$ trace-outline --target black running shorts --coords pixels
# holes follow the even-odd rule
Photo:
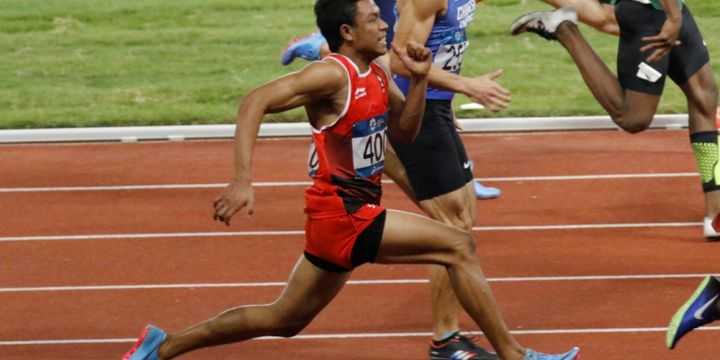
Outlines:
[[[415,141],[410,144],[405,144],[394,142],[392,144],[400,160],[406,169],[409,180],[418,201],[430,199],[452,192],[462,187],[473,179],[470,162],[461,139],[454,125],[451,101],[447,100],[427,100],[421,130]]]
[[[661,95],[664,87],[666,75],[670,77],[676,84],[682,85],[703,66],[709,62],[709,54],[700,32],[687,6],[683,5],[682,14],[683,18],[679,38],[683,45],[673,48],[669,54],[659,61],[647,64],[646,59],[654,50],[643,53],[639,49],[647,44],[641,37],[657,35],[660,31],[666,19],[665,11],[655,9],[649,4],[644,4],[631,0],[621,0],[615,6],[615,14],[621,31],[617,57],[618,77],[622,88],[653,95]]]

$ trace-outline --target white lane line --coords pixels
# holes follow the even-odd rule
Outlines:
[[[207,184],[184,184],[130,185],[86,186],[44,187],[16,187],[0,188],[0,193],[50,192],[72,192],[95,191],[125,191],[148,190],[172,190],[195,189],[206,189],[223,188],[228,184],[222,183],[209,183]],[[697,177],[697,173],[688,172],[686,173],[662,173],[616,174],[581,175],[561,176],[539,176],[517,177],[494,177],[478,178],[477,180],[484,182],[512,182],[535,181],[561,181],[584,180],[625,179],[654,178]],[[259,187],[298,187],[311,185],[311,181],[276,181],[274,182],[254,182],[252,186]],[[383,184],[392,184],[391,180],[383,180]]]
[[[248,231],[226,232],[189,232],[167,233],[141,233],[107,234],[71,235],[25,236],[10,236],[0,237],[0,242],[47,241],[96,240],[127,239],[185,238],[232,237],[267,236],[295,236],[304,235],[304,230],[287,230],[285,231]],[[681,227],[695,227],[702,226],[702,222],[658,222],[654,223],[621,223],[599,224],[575,224],[541,225],[495,226],[481,226],[473,227],[473,231],[517,231],[540,230],[565,230],[588,229],[613,229],[636,228],[658,228]]]
[[[166,284],[120,285],[69,286],[23,287],[12,287],[0,288],[0,293],[58,292],[77,291],[102,291],[135,290],[180,289],[229,288],[285,287],[287,282],[240,282],[238,283],[200,283]],[[488,282],[497,283],[520,282],[546,282],[569,281],[609,281],[642,280],[694,279],[717,274],[690,273],[692,274],[651,274],[629,275],[598,275],[576,276],[539,276],[517,277],[504,277],[488,278]],[[377,279],[375,280],[354,280],[348,281],[347,285],[412,285],[429,283],[428,279]]]
[[[648,173],[626,174],[606,174],[584,175],[551,176],[507,177],[499,177],[477,178],[477,180],[487,182],[506,182],[539,181],[557,181],[580,180],[592,180],[615,179],[629,179],[652,178],[664,178],[687,177],[698,177],[699,173],[689,172],[685,172],[681,173]]]
[[[287,236],[304,235],[304,230],[289,230],[287,231],[249,231],[227,232],[199,232],[177,233],[138,233],[116,234],[67,235],[47,236],[22,236],[0,237],[0,242],[40,241],[80,240],[98,240],[121,239],[145,239],[168,238],[179,238],[196,237],[200,238],[215,237],[235,237],[258,236]]]
[[[508,226],[485,226],[473,227],[473,231],[516,231],[539,230],[564,230],[587,229],[609,229],[632,228],[651,228],[656,227],[660,228],[675,227],[691,227],[702,226],[703,222],[661,222],[659,223],[620,223],[598,224],[570,224],[548,225],[530,225]]]
[[[639,327],[635,328],[589,328],[567,329],[557,329],[511,330],[510,333],[514,335],[543,335],[566,334],[621,334],[644,333],[662,333],[667,331],[667,327]],[[395,338],[429,337],[433,334],[429,332],[387,332],[383,333],[346,333],[312,334],[302,334],[289,339],[290,341],[305,340],[356,339]],[[134,343],[137,338],[98,338],[96,339],[19,340],[10,340],[0,341],[0,346],[26,346],[49,345],[83,345],[129,343]],[[720,326],[707,326],[696,329],[696,331],[720,331]],[[254,340],[276,340],[281,339],[274,337],[262,337]],[[477,331],[466,332],[466,334],[482,336],[484,333]]]

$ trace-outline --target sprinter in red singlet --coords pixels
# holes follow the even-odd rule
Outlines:
[[[254,198],[251,182],[251,156],[260,123],[265,114],[304,106],[314,130],[315,157],[310,163],[314,183],[306,193],[306,250],[297,263],[284,290],[272,304],[236,307],[180,332],[169,334],[156,327],[147,327],[136,344],[123,358],[130,360],[170,359],[196,349],[242,341],[261,336],[293,336],[301,331],[337,294],[348,280],[351,270],[367,261],[388,264],[438,264],[446,268],[454,290],[464,308],[484,332],[503,360],[573,360],[578,352],[576,348],[563,355],[546,355],[522,347],[509,333],[482,272],[470,233],[415,214],[386,210],[380,205],[384,147],[389,136],[396,141],[411,142],[417,135],[424,110],[431,56],[430,50],[410,40],[404,49],[392,48],[408,70],[410,82],[406,98],[374,60],[386,52],[387,24],[379,17],[379,9],[372,0],[318,0],[315,7],[318,25],[334,54],[297,72],[273,81],[254,90],[244,100],[238,112],[235,153],[235,177],[214,203],[216,219],[228,224],[235,213],[253,214]]]

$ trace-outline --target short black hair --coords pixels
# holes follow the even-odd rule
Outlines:
[[[340,34],[340,27],[344,24],[354,26],[358,0],[317,0],[314,7],[317,25],[325,39],[327,40],[329,48],[332,52],[337,52],[342,44],[343,40]]]

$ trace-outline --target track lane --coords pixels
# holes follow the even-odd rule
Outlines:
[[[13,271],[0,271],[0,287],[70,286],[199,283],[280,282],[285,281],[294,263],[302,252],[304,241],[302,236],[270,236],[272,237],[223,238],[138,239],[124,240],[31,242],[25,243],[0,243],[0,251],[4,256],[3,267]],[[479,253],[486,274],[490,277],[621,275],[690,273],[720,273],[720,266],[717,262],[717,244],[704,242],[699,229],[686,228],[668,229],[645,229],[521,231],[517,232],[475,232]],[[397,265],[393,266],[368,265],[358,268],[353,279],[425,279],[428,273],[424,266]]]
[[[258,243],[245,252],[231,253],[237,241],[228,249],[228,239],[120,240],[89,242],[0,243],[0,251],[9,249],[14,267],[5,280],[23,285],[33,281],[89,281],[174,280],[168,276],[229,279],[273,274],[275,270],[282,281],[288,271],[280,266],[267,267],[266,251],[279,251],[277,258],[287,266],[296,258],[303,241],[299,235],[292,246],[280,247],[285,238],[243,238],[242,245]],[[487,274],[556,275],[564,272],[585,274],[632,273],[715,272],[715,245],[702,242],[700,228],[477,232]],[[1,146],[0,166],[14,171],[0,178],[0,187],[107,185],[224,182],[230,177],[231,141],[184,142],[178,143],[35,145]],[[479,168],[478,177],[586,174],[692,172],[694,165],[685,131],[655,131],[633,136],[617,132],[602,131],[569,133],[468,135],[463,137]],[[128,291],[143,294],[146,300],[125,305],[128,295],[112,296],[116,291],[0,294],[12,319],[0,333],[18,339],[18,334],[65,338],[76,333],[96,338],[110,330],[123,337],[134,337],[146,320],[181,328],[236,303],[241,295],[253,300],[272,299],[279,289],[191,289]],[[480,203],[480,225],[547,224],[549,219],[610,223],[652,220],[698,222],[702,216],[702,201],[695,178],[662,178],[650,180],[588,180],[579,189],[576,182],[500,183],[505,192],[501,200]],[[500,283],[492,284],[512,326],[600,325],[633,320],[661,327],[698,282],[694,279],[532,283]],[[133,191],[110,197],[72,193],[68,199],[45,194],[1,199],[1,236],[17,229],[32,234],[90,232],[94,230],[141,232],[204,228],[218,230],[202,210],[217,192],[168,193],[137,197]],[[371,287],[386,290],[387,286],[351,286],[310,331],[373,327],[427,331],[429,308],[416,303],[427,299],[427,284],[394,286],[404,292],[384,302]],[[245,357],[320,358],[393,359],[424,358],[425,337],[397,340],[263,341],[199,352],[188,358],[213,359]],[[584,347],[583,359],[711,359],[716,331],[694,333],[677,352],[663,350],[662,334],[608,334],[522,335],[520,340],[543,350],[560,351],[575,343]],[[308,139],[259,141],[255,166],[258,181],[302,179]],[[17,346],[3,348],[3,359],[116,358],[131,345],[127,345]],[[268,190],[268,210],[293,206],[299,214],[270,212],[290,222],[278,224],[274,219],[256,219],[241,226],[302,228],[301,187],[297,197],[284,196],[282,191]],[[345,321],[346,309],[358,305],[372,305],[368,311],[384,313],[386,322],[377,319],[352,327]],[[356,277],[424,275],[424,270],[367,266]],[[413,209],[397,190],[388,190],[389,205]],[[145,316],[148,308],[161,305],[161,317]],[[259,272],[250,274],[232,265],[243,262]],[[348,354],[347,348],[363,347],[363,352]],[[188,246],[175,255],[166,249]],[[139,210],[149,198],[151,210]],[[176,294],[159,300],[156,294]]]
[[[0,176],[0,188],[12,187],[75,186],[186,183],[213,183],[226,182],[231,178],[232,164],[232,140],[213,140],[208,141],[120,143],[0,145],[0,168],[14,170],[5,176]],[[580,131],[576,132],[464,135],[463,140],[477,167],[476,176],[481,177],[621,173],[697,172],[685,130],[666,131],[660,130],[633,136],[616,131]],[[254,176],[256,181],[273,181],[306,180],[306,163],[310,138],[291,138],[287,139],[262,139],[257,142],[254,158]]]
[[[58,193],[0,193],[0,203],[13,205],[0,208],[0,216],[4,223],[0,231],[0,237],[19,236],[176,232],[204,232],[258,230],[302,230],[304,226],[304,209],[303,188],[256,188],[256,216],[248,217],[237,216],[231,228],[212,221],[212,201],[220,193],[219,189],[156,190]],[[499,200],[478,202],[477,225],[527,225],[662,222],[700,222],[703,216],[702,194],[693,191],[697,186],[692,178],[664,178],[660,179],[625,179],[585,180],[554,182],[529,182],[509,183],[503,186],[504,196]],[[396,186],[387,186],[383,203],[387,207],[419,212]],[[650,206],[654,209],[650,212],[645,210]]]
[[[72,339],[103,338],[132,338],[145,323],[154,323],[173,331],[213,316],[226,309],[240,305],[272,302],[282,289],[173,289],[112,292],[57,293],[50,297],[45,294],[0,294],[6,313],[0,335],[1,340]],[[658,314],[672,314],[698,282],[691,280],[664,280],[660,281],[610,281],[539,283],[501,283],[493,285],[493,292],[511,330],[634,328],[653,328],[666,326],[670,315],[664,316]],[[406,285],[389,287],[368,286],[348,286],[313,322],[303,333],[309,334],[410,332],[428,332],[430,327],[430,292],[427,286]],[[463,328],[469,330],[478,329],[467,317],[462,315]],[[43,302],[47,305],[39,307],[35,305]],[[86,319],[97,319],[91,323]]]
[[[304,360],[311,359],[386,360],[425,359],[428,341],[424,336],[412,338],[325,340],[271,340],[255,341],[208,349],[185,356],[189,359],[198,360],[235,360],[240,358]],[[697,360],[712,360],[716,350],[715,343],[718,335],[717,331],[701,331],[688,336],[677,349],[671,351],[665,350],[661,333],[650,333],[571,335],[521,335],[516,337],[525,345],[548,352],[563,352],[574,345],[582,346],[581,359],[596,360],[616,360],[639,359],[668,360],[688,359]],[[63,360],[69,358],[81,360],[102,360],[119,358],[130,346],[130,344],[89,345],[69,345],[17,346],[3,348],[3,359],[10,360],[42,359]],[[480,344],[488,344],[481,337]]]

